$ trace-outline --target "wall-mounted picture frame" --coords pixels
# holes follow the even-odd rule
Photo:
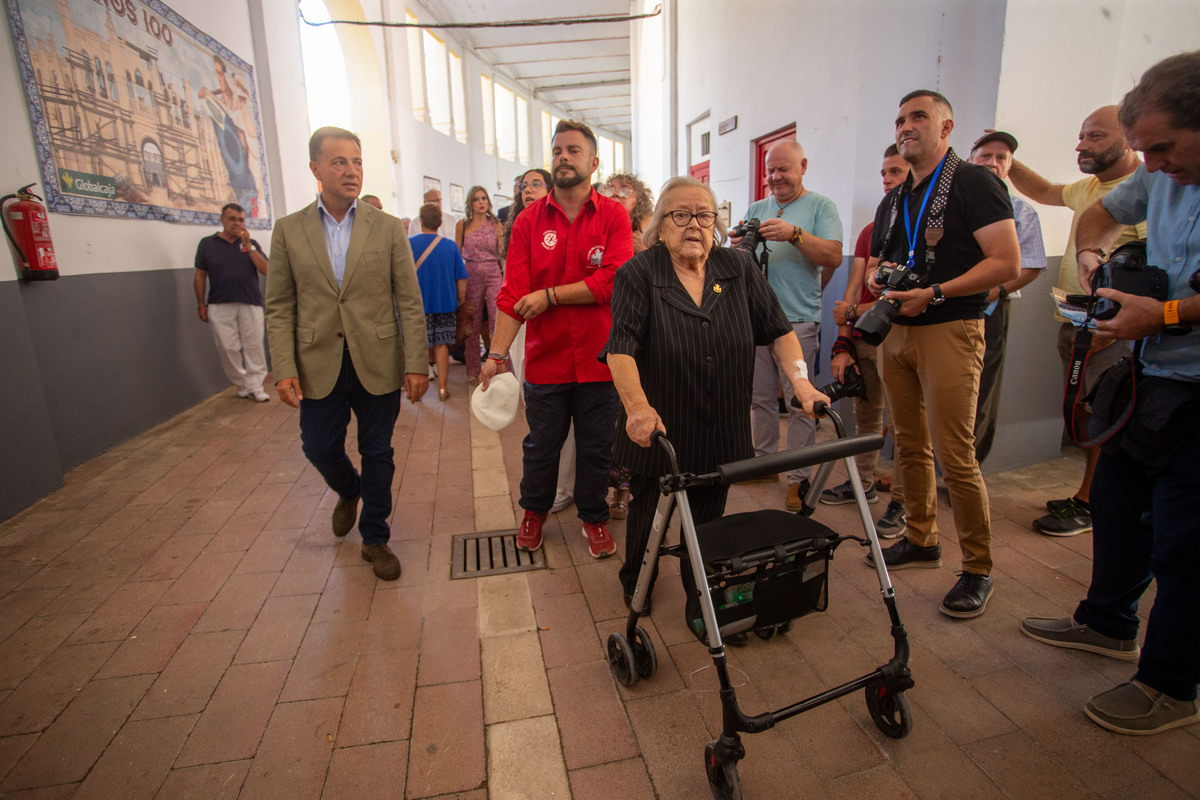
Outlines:
[[[449,208],[456,213],[463,211],[465,207],[465,191],[463,186],[452,183],[450,185],[450,204]]]

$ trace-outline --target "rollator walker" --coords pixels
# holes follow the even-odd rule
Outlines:
[[[817,403],[817,414],[832,419],[838,438],[833,441],[726,464],[706,476],[680,473],[674,448],[662,432],[652,435],[652,445],[664,448],[671,472],[659,479],[660,497],[632,601],[625,633],[612,633],[607,640],[608,663],[617,680],[628,687],[655,674],[658,660],[647,632],[637,624],[652,587],[658,556],[669,555],[681,558],[681,576],[687,596],[685,612],[689,629],[708,646],[719,679],[723,726],[720,737],[704,746],[704,767],[715,800],[742,799],[738,763],[746,753],[739,734],[764,732],[782,721],[863,688],[870,718],[887,737],[902,738],[912,730],[912,715],[904,692],[915,685],[908,666],[909,644],[853,456],[882,448],[883,436],[874,434],[846,437],[841,418],[824,402]],[[894,642],[893,658],[872,672],[780,709],[750,716],[741,710],[728,674],[723,638],[752,631],[763,640],[788,631],[795,619],[828,607],[828,564],[836,547],[850,539],[870,549]],[[800,513],[766,510],[725,516],[696,527],[685,490],[691,487],[724,485],[808,466],[817,467]],[[810,518],[838,458],[845,465],[866,536],[843,536]],[[677,505],[681,522],[680,545],[663,546],[668,521]]]

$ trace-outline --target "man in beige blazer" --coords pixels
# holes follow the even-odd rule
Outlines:
[[[391,439],[401,400],[400,387],[416,403],[428,387],[426,338],[423,305],[407,235],[399,219],[357,201],[362,181],[361,143],[356,135],[342,128],[323,127],[309,139],[310,169],[321,187],[317,202],[277,221],[272,239],[266,298],[266,325],[277,390],[282,401],[299,409],[303,452],[339,497],[332,516],[333,533],[340,538],[353,529],[361,497],[363,510],[358,522],[363,541],[362,556],[381,580],[395,580],[401,573],[400,563],[388,546],[394,467]],[[344,442],[351,411],[357,419],[361,477],[345,452]]]

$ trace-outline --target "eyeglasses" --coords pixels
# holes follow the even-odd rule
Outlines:
[[[532,188],[536,189],[547,188],[547,184],[540,180],[536,180],[531,182],[523,182],[517,185],[518,190],[523,192],[527,189]]]
[[[602,184],[597,190],[601,195],[608,197],[613,197],[628,198],[634,194],[634,190],[628,187],[619,189],[607,184]]]
[[[703,228],[709,228],[713,226],[717,217],[717,213],[712,211],[701,211],[694,214],[685,210],[675,210],[668,213],[675,224],[680,227],[687,227],[693,219]]]

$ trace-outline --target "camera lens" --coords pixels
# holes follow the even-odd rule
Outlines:
[[[888,334],[894,320],[898,314],[900,304],[896,301],[888,298],[881,298],[855,323],[855,330],[859,332],[866,343],[877,347]]]

